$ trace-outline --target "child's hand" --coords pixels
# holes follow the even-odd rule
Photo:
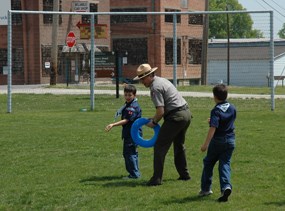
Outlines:
[[[111,130],[114,125],[112,124],[110,124],[105,127],[105,131],[108,132]]]
[[[207,150],[208,146],[204,144],[201,146],[201,151],[204,152]]]

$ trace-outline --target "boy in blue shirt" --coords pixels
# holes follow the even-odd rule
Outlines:
[[[203,160],[204,166],[201,179],[201,190],[199,193],[200,196],[205,196],[209,195],[213,193],[211,189],[213,173],[213,169],[216,162],[219,161],[219,177],[220,183],[221,197],[217,199],[220,202],[226,202],[232,191],[232,186],[230,182],[231,171],[230,164],[231,158],[235,147],[235,143],[234,122],[236,118],[236,110],[233,105],[226,101],[228,93],[227,85],[221,84],[217,84],[213,89],[214,100],[216,104],[214,108],[212,109],[211,114],[209,121],[209,127],[208,134],[204,143],[201,147],[201,151],[203,152],[207,150],[207,155]]]
[[[141,118],[142,111],[137,101],[136,96],[136,87],[132,85],[127,84],[124,89],[124,96],[126,101],[124,105],[117,111],[115,118],[121,114],[121,120],[107,125],[105,129],[108,133],[114,126],[122,126],[123,151],[123,156],[125,160],[125,165],[126,169],[129,174],[125,179],[136,179],[140,177],[140,173],[138,165],[138,157],[137,146],[134,142],[132,138],[130,133],[132,125],[136,119]]]

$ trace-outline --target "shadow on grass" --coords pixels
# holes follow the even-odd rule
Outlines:
[[[121,180],[122,178],[122,176],[90,176],[92,177],[88,177],[80,180],[80,183],[97,182],[96,181],[98,182],[99,181],[104,181],[117,180]]]
[[[91,176],[80,180],[80,183],[82,183],[85,185],[100,185],[100,184],[104,187],[133,187],[142,186],[150,188],[147,185],[147,181],[149,180],[137,179],[123,179],[122,180],[123,176]],[[164,182],[171,181],[177,181],[173,179],[166,179],[168,180],[164,180]],[[155,186],[158,187],[160,186]]]
[[[99,184],[95,182],[107,182],[105,183],[101,183],[103,187],[123,187],[121,186],[128,187],[145,186],[145,184],[147,183],[140,179],[136,180],[137,179],[127,179],[125,180],[121,178],[124,176],[90,176],[92,177],[85,178],[80,180],[80,183],[84,183],[86,185],[97,185]]]
[[[196,195],[197,196],[192,196],[180,199],[174,199],[170,201],[168,199],[167,203],[182,204],[192,202],[203,201],[207,201],[211,200],[212,202],[213,198],[209,197],[203,197]]]
[[[278,201],[274,202],[269,202],[263,203],[266,205],[272,205],[280,207],[285,206],[285,201]]]

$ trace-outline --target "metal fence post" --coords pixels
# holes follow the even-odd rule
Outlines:
[[[91,59],[90,78],[90,95],[91,111],[94,111],[94,100],[94,87],[95,69],[95,29],[94,25],[95,23],[94,18],[94,14],[92,14],[91,17],[91,50],[91,56],[90,61]]]
[[[7,58],[8,68],[8,72],[7,85],[8,83],[7,90],[7,112],[10,113],[12,112],[12,95],[11,91],[12,83],[12,14],[10,10],[8,12],[8,45],[7,54],[8,52]]]
[[[173,84],[176,88],[177,86],[177,15],[175,14],[173,14]]]
[[[273,11],[270,11],[270,53],[270,73],[271,91],[271,110],[274,111],[275,107],[275,101],[274,97],[275,93],[274,86],[274,36],[273,19]]]

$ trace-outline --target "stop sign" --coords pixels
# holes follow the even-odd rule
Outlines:
[[[72,47],[75,45],[76,41],[76,40],[74,32],[70,31],[67,36],[66,38],[66,42],[67,46],[71,48]]]

